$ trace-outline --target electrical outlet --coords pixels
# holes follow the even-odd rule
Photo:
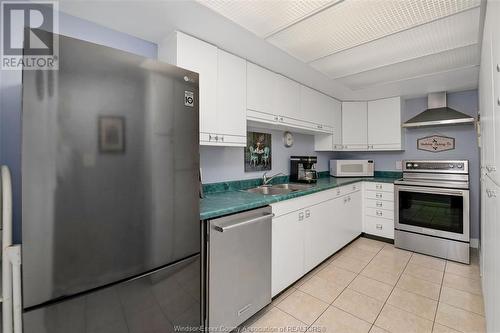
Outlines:
[[[402,170],[402,161],[400,160],[396,161],[395,164],[396,170]]]

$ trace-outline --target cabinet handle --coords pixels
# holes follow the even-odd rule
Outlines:
[[[378,230],[382,230],[383,227],[382,224],[376,224],[376,229]]]
[[[351,197],[349,195],[348,200],[349,203],[351,201]]]
[[[300,212],[298,216],[299,220],[299,221],[303,221],[304,217],[304,213],[302,212]]]
[[[224,141],[224,136],[221,136],[220,139],[222,141]]]
[[[383,212],[381,211],[376,211],[376,215],[379,216],[383,216]]]
[[[337,189],[337,195],[340,195],[341,191],[340,189]]]
[[[282,123],[284,120],[284,118],[283,117],[279,117],[279,119]]]
[[[500,107],[500,98],[498,98],[497,101],[497,105],[499,105]]]
[[[347,197],[345,197],[344,200],[344,204],[348,203],[347,202]]]
[[[358,189],[357,188],[356,185],[353,185],[352,188],[354,190]]]
[[[490,166],[486,166],[486,170],[489,172],[494,172],[496,171],[496,167],[494,166],[488,165]]]
[[[378,185],[377,183],[376,188],[377,189],[382,189],[382,185]]]
[[[497,64],[496,68],[498,73],[499,71],[500,73],[500,64]]]
[[[379,201],[376,202],[376,207],[380,207],[379,208],[383,207],[383,203]]]
[[[496,198],[496,192],[495,190],[491,190],[487,189],[486,192],[489,198]]]
[[[380,193],[376,193],[376,198],[380,199],[381,198],[384,196]]]
[[[279,117],[278,119],[278,116],[274,116],[274,120],[277,121],[278,121]]]
[[[306,210],[305,213],[305,217],[308,218],[310,217],[310,210]]]

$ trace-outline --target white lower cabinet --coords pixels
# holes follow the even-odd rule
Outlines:
[[[276,295],[341,248],[361,234],[362,230],[362,194],[360,184],[352,184],[335,189],[329,190],[306,196],[272,204],[274,214],[272,230],[272,296]]]
[[[295,211],[272,219],[272,296],[276,295],[301,277],[304,273],[304,244],[303,240],[304,230],[304,224],[302,223],[304,212]],[[301,213],[302,220],[298,220]]]
[[[394,239],[394,185],[387,183],[365,182],[364,186],[365,192],[363,226],[363,233],[391,239]]]

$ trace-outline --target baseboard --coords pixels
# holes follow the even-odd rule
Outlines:
[[[363,232],[361,235],[361,237],[363,237],[379,241],[385,242],[390,244],[394,244],[394,240],[392,239],[387,238],[374,235],[368,234],[367,234]]]
[[[470,241],[470,247],[473,248],[477,249],[479,246],[479,239],[477,238],[471,238]]]

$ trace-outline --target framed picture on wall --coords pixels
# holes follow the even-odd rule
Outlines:
[[[254,132],[247,132],[247,146],[244,152],[244,156],[245,172],[253,172],[271,170],[272,166],[272,153],[271,134],[266,133]]]
[[[99,116],[98,121],[98,131],[99,153],[125,153],[125,118],[121,116]]]

